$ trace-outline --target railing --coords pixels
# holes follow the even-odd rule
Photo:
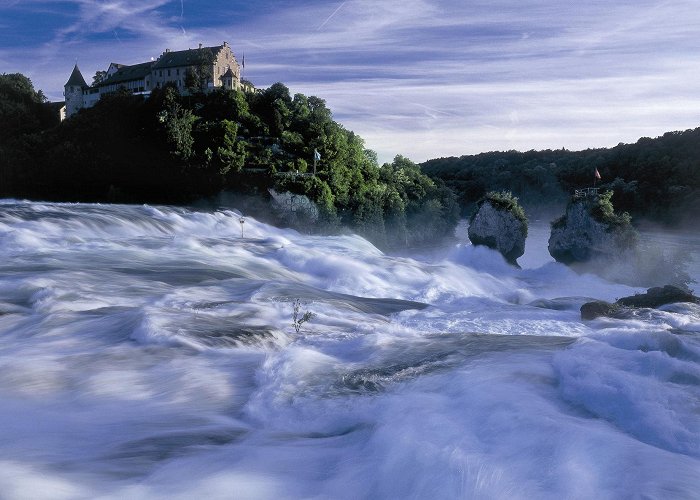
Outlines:
[[[584,198],[589,197],[598,196],[599,192],[599,188],[595,187],[590,188],[576,189],[574,193],[574,198]]]
[[[277,177],[289,177],[294,178],[301,177],[303,178],[314,177],[314,174],[309,172],[302,173],[298,172],[278,172],[274,174]]]

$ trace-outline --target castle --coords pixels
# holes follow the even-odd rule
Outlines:
[[[174,85],[184,94],[188,94],[188,88],[193,85],[204,90],[212,90],[216,88],[241,89],[240,67],[227,42],[219,46],[203,47],[200,43],[199,48],[179,51],[165,50],[157,60],[133,65],[111,63],[106,72],[98,72],[95,81],[92,85],[88,85],[76,64],[64,88],[65,104],[65,118],[72,116],[81,109],[91,107],[103,96],[123,88],[133,93],[147,95],[154,89],[169,84]]]

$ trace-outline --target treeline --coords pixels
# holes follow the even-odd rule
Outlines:
[[[633,144],[620,144],[616,147],[575,152],[564,150],[490,152],[482,154],[429,160],[420,166],[431,178],[443,180],[457,194],[460,205],[466,213],[487,191],[508,190],[514,193],[529,212],[545,211],[563,205],[574,189],[593,186],[596,168],[602,177],[595,186],[614,191],[612,201],[617,211],[628,211],[635,219],[642,218],[666,224],[696,223],[700,212],[700,128],[679,132],[669,132],[655,139],[642,138]]]
[[[22,74],[0,75],[0,178],[0,196],[61,201],[186,204],[227,190],[266,199],[269,188],[307,195],[320,209],[319,225],[332,230],[346,225],[384,247],[423,244],[452,233],[460,213],[453,193],[440,181],[430,179],[411,161],[398,155],[392,163],[379,166],[375,153],[365,148],[362,138],[335,122],[323,99],[296,94],[292,97],[287,87],[278,83],[263,91],[248,93],[223,89],[183,97],[174,86],[154,90],[147,99],[121,91],[103,98],[92,108],[82,110],[60,125],[43,97]],[[315,175],[312,171],[315,150],[320,154]]]

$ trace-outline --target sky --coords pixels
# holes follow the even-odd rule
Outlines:
[[[110,62],[133,64],[156,58],[167,48],[176,50],[229,43],[240,61],[245,54],[244,78],[263,88],[281,80],[291,91],[324,98],[337,121],[359,134],[384,162],[401,153],[417,162],[433,158],[500,150],[565,149],[575,150],[602,147],[700,126],[700,0],[358,0],[336,1],[304,0],[208,1],[170,0],[0,0],[0,73],[24,73],[52,100],[62,100],[63,87],[76,61],[88,83],[97,70],[106,70]]]

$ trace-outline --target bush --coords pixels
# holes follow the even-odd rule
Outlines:
[[[485,195],[479,203],[479,205],[484,201],[488,201],[495,206],[507,210],[512,213],[523,223],[527,224],[528,220],[523,208],[519,205],[518,200],[510,191],[489,191]]]
[[[605,191],[593,199],[590,211],[591,215],[598,221],[612,227],[621,227],[631,225],[631,217],[626,211],[621,214],[616,214],[611,200],[613,195],[613,191]]]
[[[528,220],[524,210],[519,203],[517,198],[509,191],[491,191],[486,193],[482,199],[477,202],[477,206],[472,216],[472,220],[483,203],[487,201],[491,203],[495,207],[508,211],[524,224],[525,228],[525,235],[527,235],[528,225]]]

